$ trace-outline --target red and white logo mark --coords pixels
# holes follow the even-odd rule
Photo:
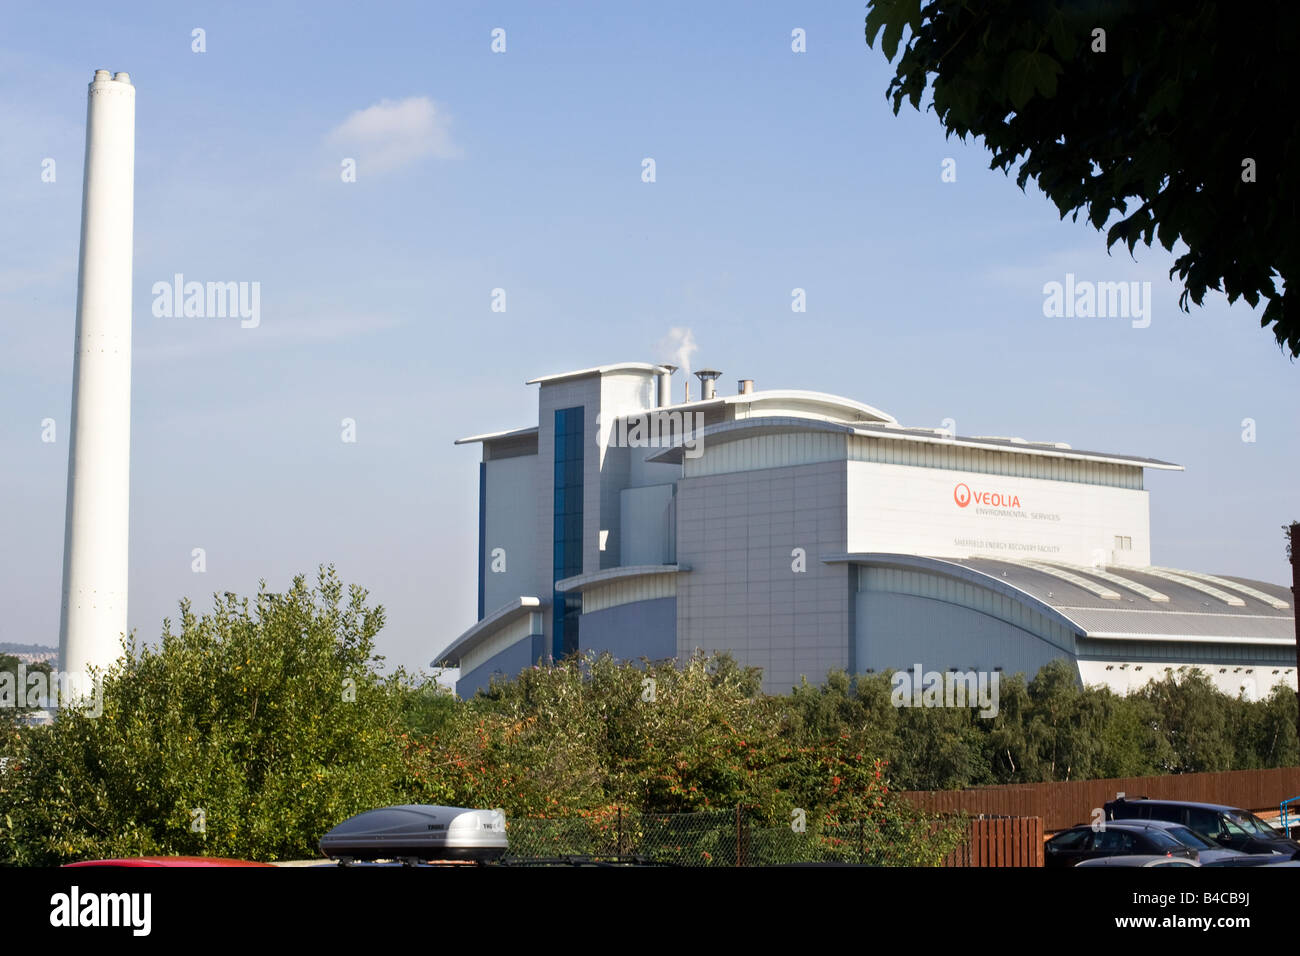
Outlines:
[[[973,500],[977,503],[986,507],[1019,509],[1021,506],[1018,495],[984,491],[973,491],[964,483],[958,483],[954,488],[953,497],[957,507],[966,508]]]

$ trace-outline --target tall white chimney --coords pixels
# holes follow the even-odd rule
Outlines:
[[[121,635],[127,631],[133,228],[133,191],[135,90],[127,73],[98,70],[89,86],[72,395],[59,654],[60,669],[74,682],[86,680],[88,666],[107,667],[119,657]]]

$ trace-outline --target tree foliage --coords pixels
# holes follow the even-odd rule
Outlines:
[[[823,739],[845,734],[887,762],[893,786],[906,790],[954,789],[977,785],[1028,783],[1288,766],[1300,763],[1296,729],[1296,694],[1280,684],[1262,701],[1228,696],[1217,689],[1207,674],[1195,667],[1169,671],[1124,697],[1102,686],[1081,687],[1073,667],[1063,659],[1049,663],[1031,681],[1018,674],[1000,681],[998,714],[986,719],[970,708],[891,708],[887,701],[892,673],[865,675],[855,680],[836,673],[821,688],[803,684],[784,700],[795,724],[814,727]]]
[[[951,834],[893,794],[885,764],[872,748],[883,741],[864,723],[865,733],[847,733],[839,706],[851,707],[847,678],[836,675],[837,700],[806,687],[807,709],[789,708],[785,699],[762,694],[759,671],[739,666],[729,655],[636,664],[620,663],[603,654],[525,670],[515,680],[501,681],[464,703],[457,716],[437,733],[407,740],[411,789],[430,802],[502,807],[509,818],[593,816],[606,821],[615,807],[646,813],[685,813],[742,807],[756,826],[788,826],[796,809],[806,817],[815,838],[832,848],[846,826],[868,828],[871,841],[888,839],[896,852],[912,862],[936,862],[951,846]],[[884,716],[893,716],[886,697]]]
[[[1017,166],[1017,184],[1036,183],[1064,215],[1085,215],[1096,229],[1107,228],[1107,246],[1158,242],[1167,250],[1185,244],[1172,269],[1185,284],[1179,306],[1201,305],[1208,289],[1223,291],[1231,303],[1242,297],[1253,307],[1266,302],[1259,321],[1293,357],[1300,354],[1300,245],[1293,225],[1300,210],[1292,171],[1300,159],[1300,133],[1293,107],[1300,84],[1294,66],[1300,29],[1300,6],[1278,0],[1249,7],[1206,0],[1092,0],[985,0],[870,0],[865,30],[868,46],[876,43],[897,69],[887,91],[896,114],[905,100],[918,110],[928,88],[931,106],[949,135],[982,137],[992,155],[991,167],[1006,172]]]
[[[27,865],[109,855],[192,854],[243,856],[266,860],[312,854],[323,829],[355,812],[389,802],[402,769],[397,696],[374,669],[373,638],[383,624],[383,609],[367,607],[365,591],[354,587],[346,594],[332,569],[322,569],[314,589],[300,576],[283,595],[261,589],[253,602],[228,594],[200,618],[182,601],[179,632],[165,622],[161,643],[152,647],[124,646],[124,657],[104,676],[102,716],[64,709],[53,726],[30,729],[0,782],[0,858]]]
[[[1294,765],[1297,761],[1296,695],[1282,688],[1256,702],[1225,696],[1199,671],[1170,672],[1128,696],[1081,686],[1071,665],[1055,661],[1030,679],[1018,674],[1001,681],[997,715],[985,718],[973,707],[895,707],[889,674],[831,674],[821,686],[804,682],[786,695],[763,694],[760,674],[726,655],[634,664],[590,656],[529,669],[463,701],[426,678],[399,671],[384,677],[373,643],[385,617],[361,588],[344,588],[332,569],[322,569],[313,587],[299,576],[285,593],[260,592],[251,600],[225,594],[201,617],[182,601],[178,631],[166,621],[160,642],[146,648],[123,642],[123,656],[104,678],[101,716],[66,708],[49,727],[0,720],[0,863],[45,864],[116,855],[205,854],[268,860],[315,855],[320,835],[362,809],[412,802],[503,808],[509,820],[546,818],[575,832],[608,832],[617,819],[713,819],[697,851],[734,827],[736,809],[770,838],[754,858],[842,859],[934,865],[961,839],[961,821],[928,816],[903,799],[901,790]]]

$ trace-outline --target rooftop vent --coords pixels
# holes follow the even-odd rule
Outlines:
[[[721,371],[710,369],[702,369],[694,373],[701,380],[701,399],[706,401],[715,398],[716,393],[715,388],[716,379],[722,375]]]
[[[678,367],[670,364],[662,364],[659,366],[657,403],[658,407],[665,407],[672,404],[671,391],[671,377]]]

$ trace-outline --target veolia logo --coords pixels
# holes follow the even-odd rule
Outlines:
[[[979,504],[990,507],[1019,509],[1021,506],[1018,495],[983,491],[973,491],[964,483],[958,483],[954,489],[953,495],[956,505],[961,508],[967,507],[973,500]]]

